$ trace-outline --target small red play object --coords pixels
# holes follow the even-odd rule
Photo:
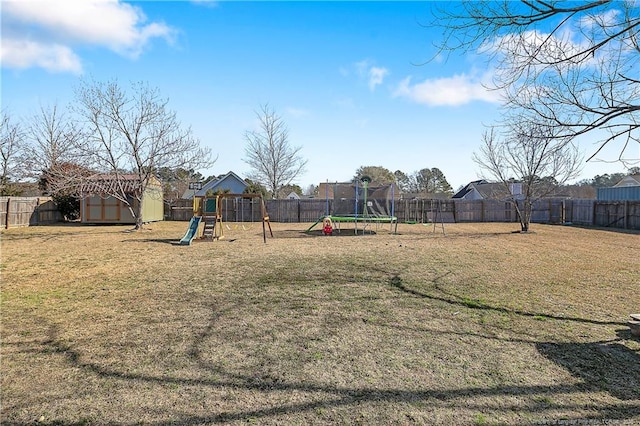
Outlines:
[[[332,235],[333,229],[331,219],[328,217],[326,217],[323,221],[323,233],[325,236],[328,235]]]

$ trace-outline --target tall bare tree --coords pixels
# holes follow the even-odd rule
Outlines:
[[[11,114],[8,110],[4,109],[1,111],[0,124],[0,165],[1,169],[0,182],[0,195],[12,195],[11,183],[22,177],[21,158],[24,141],[24,133],[21,125],[13,120]]]
[[[105,82],[83,81],[76,91],[77,103],[75,110],[84,121],[84,137],[79,147],[94,168],[109,176],[98,180],[101,192],[119,200],[128,207],[136,222],[135,230],[143,227],[142,206],[142,196],[160,168],[183,169],[188,170],[211,166],[213,161],[210,150],[202,147],[189,128],[183,127],[174,111],[168,109],[168,100],[160,96],[159,90],[141,82],[132,84],[130,91],[126,91],[115,81]]]
[[[522,232],[528,232],[530,223],[533,203],[537,200],[551,194],[556,188],[577,177],[583,157],[570,138],[559,138],[557,127],[533,125],[525,120],[512,122],[507,133],[501,136],[494,128],[484,133],[481,149],[474,155],[474,161],[491,176],[503,184],[505,192],[515,207],[519,217]],[[521,191],[512,191],[514,183],[521,187]]]
[[[252,168],[251,179],[264,185],[274,198],[278,198],[280,190],[283,186],[290,184],[304,172],[307,162],[300,154],[302,146],[295,147],[290,144],[288,128],[283,120],[269,105],[260,105],[260,109],[256,113],[258,120],[258,129],[245,132],[246,145],[245,150],[246,159],[244,161]]]
[[[600,141],[589,159],[599,156],[604,147],[616,141],[617,158],[606,156],[605,160],[621,161],[627,166],[639,162],[640,125],[640,7],[635,0],[619,1],[596,0],[584,2],[527,0],[523,1],[465,1],[453,4],[441,3],[436,5],[436,24],[444,27],[444,40],[440,46],[443,51],[483,52],[491,55],[497,67],[495,87],[504,90],[507,107],[506,122],[526,110],[533,125],[554,125],[557,129],[552,136],[560,139],[593,133]]]
[[[69,117],[55,104],[51,106],[41,106],[38,112],[33,114],[26,122],[26,139],[24,151],[24,164],[28,177],[39,180],[41,189],[46,193],[54,196],[64,194],[77,195],[79,183],[91,172],[82,162],[82,158],[77,148],[80,134]]]

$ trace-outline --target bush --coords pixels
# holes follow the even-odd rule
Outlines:
[[[80,217],[80,200],[78,196],[72,195],[64,194],[66,195],[54,195],[52,198],[58,209],[63,216],[65,221],[69,221],[76,220]]]

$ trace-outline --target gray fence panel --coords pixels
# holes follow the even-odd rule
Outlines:
[[[611,201],[552,199],[545,199],[534,202],[531,222],[538,223],[590,225],[628,229],[640,229],[640,201]],[[513,222],[518,220],[514,205],[509,201],[489,200],[450,200],[412,199],[410,200],[396,200],[392,210],[399,222],[415,222],[422,223],[443,222],[447,223],[464,222]],[[356,214],[356,199],[331,200],[317,199],[288,200],[265,200],[266,210],[272,222],[314,222],[325,215],[328,209],[329,214]],[[256,222],[262,220],[259,199],[224,199],[222,206],[223,220],[230,222]],[[166,211],[171,220],[190,220],[192,213],[190,199],[175,203]],[[375,200],[370,200],[377,206],[386,206],[387,200]],[[362,214],[364,207],[363,200],[358,200],[358,213]]]

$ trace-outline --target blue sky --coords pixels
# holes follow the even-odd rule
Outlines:
[[[245,178],[250,169],[244,161],[245,131],[256,129],[255,111],[266,102],[287,122],[292,146],[302,146],[301,155],[308,160],[307,172],[295,182],[304,187],[321,182],[350,180],[359,166],[380,166],[409,173],[425,168],[439,167],[455,189],[482,175],[471,156],[479,147],[483,130],[500,116],[499,97],[482,86],[492,75],[491,65],[482,55],[452,55],[445,61],[436,56],[434,45],[441,37],[441,29],[427,27],[431,21],[430,2],[256,2],[159,1],[125,2],[113,0],[91,1],[20,1],[2,1],[2,105],[16,117],[25,117],[36,112],[40,105],[67,106],[81,78],[116,79],[126,87],[132,81],[145,81],[158,88],[185,126],[190,126],[203,145],[210,146],[218,159],[212,168],[200,171],[205,175],[225,173],[232,170]],[[625,171],[620,163],[586,162],[581,178]],[[595,140],[584,139],[579,142],[587,155],[593,153]],[[615,159],[617,153],[605,150],[600,158]]]

